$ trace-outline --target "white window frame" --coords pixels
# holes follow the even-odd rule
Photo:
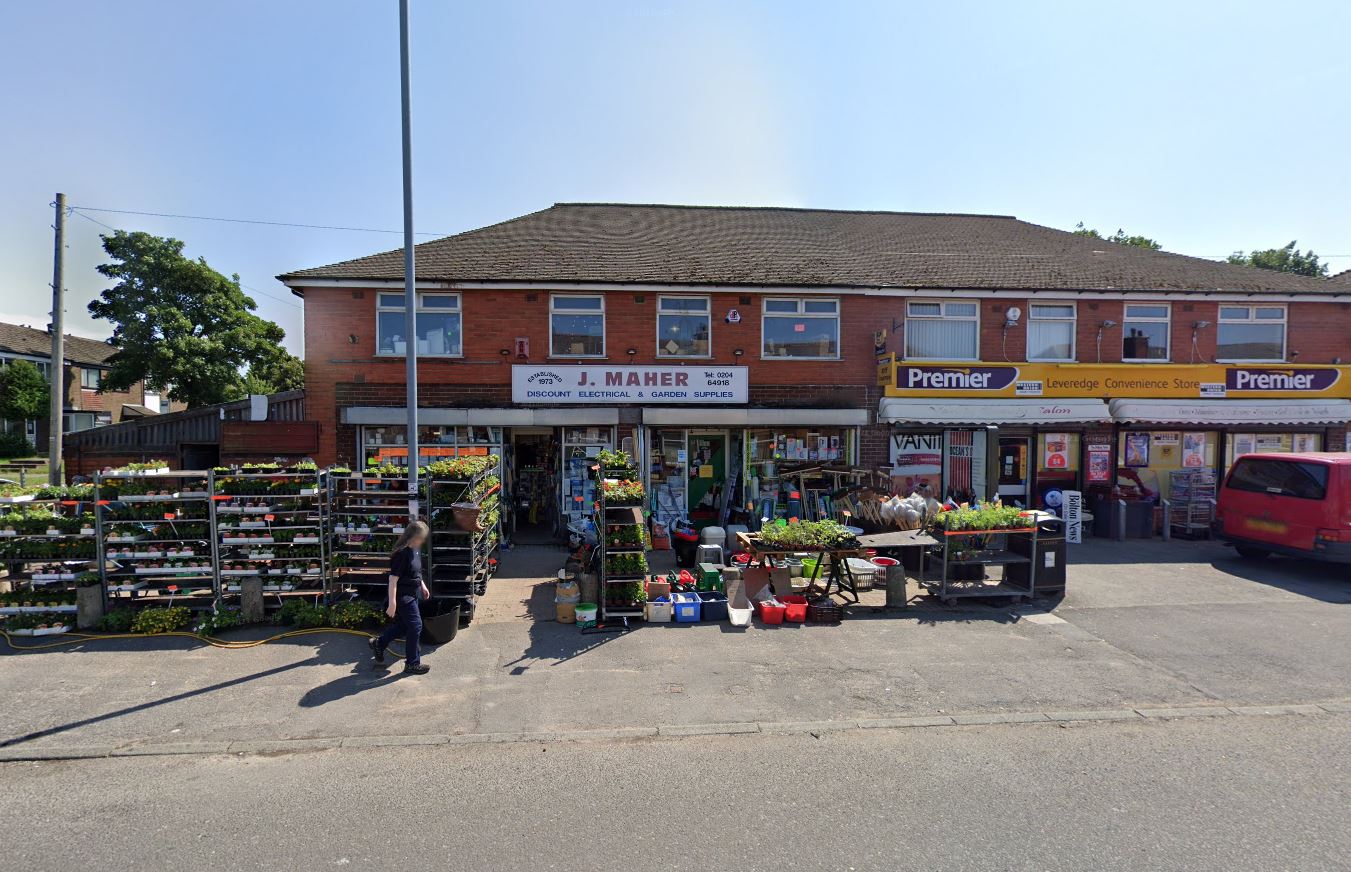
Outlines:
[[[842,356],[843,337],[841,301],[839,297],[825,297],[807,296],[803,297],[783,296],[772,296],[762,298],[760,359],[766,361],[809,361],[840,360]],[[833,319],[836,324],[836,347],[834,356],[804,356],[766,355],[766,341],[765,322],[767,317],[794,317],[802,319]],[[805,311],[806,302],[833,302],[835,307],[833,314]],[[771,302],[793,302],[797,309],[793,312],[769,312],[768,307]]]
[[[101,387],[103,374],[100,369],[93,367],[81,367],[81,389],[84,390],[98,391]],[[95,377],[95,384],[92,386],[86,383],[87,376],[92,373]]]
[[[659,295],[657,301],[656,322],[655,326],[656,336],[656,354],[657,358],[678,359],[711,359],[713,355],[713,345],[712,328],[713,322],[711,297],[695,295]],[[690,312],[676,311],[669,313],[663,313],[662,304],[664,300],[701,300],[705,302],[706,308],[704,314],[708,322],[708,353],[701,355],[685,354],[677,353],[673,354],[665,352],[661,324],[661,318],[663,314],[669,314],[677,316],[690,316]]]
[[[911,319],[927,321],[940,320],[952,320],[974,323],[974,355],[969,357],[947,355],[938,357],[913,356],[909,354],[908,335],[903,335],[902,352],[905,360],[922,361],[979,361],[981,357],[981,305],[978,299],[962,298],[949,300],[917,298],[906,300],[903,330],[907,330]],[[912,315],[910,307],[914,304],[941,306],[939,316],[925,315]],[[947,315],[947,305],[954,304],[974,305],[974,315],[969,315],[951,316]]]
[[[1260,363],[1285,362],[1288,357],[1288,308],[1285,304],[1273,303],[1231,303],[1219,302],[1216,314],[1216,362],[1237,363]],[[1280,358],[1219,358],[1219,334],[1222,324],[1280,324],[1282,337]],[[1282,314],[1280,320],[1256,318],[1257,309],[1280,309]],[[1226,308],[1244,308],[1248,310],[1248,317],[1241,319],[1225,317],[1223,313]]]
[[[1171,362],[1171,303],[1163,302],[1148,302],[1139,301],[1123,303],[1122,328],[1122,362],[1154,364]],[[1129,358],[1124,356],[1124,342],[1128,335],[1128,328],[1132,321],[1139,323],[1164,324],[1166,329],[1165,338],[1165,355],[1161,358]],[[1151,316],[1131,316],[1129,312],[1132,305],[1137,306],[1162,307],[1166,313],[1163,317]]]
[[[603,359],[607,357],[607,335],[606,300],[604,294],[561,294],[550,294],[549,311],[549,343],[548,356],[552,359]],[[554,353],[554,328],[553,319],[556,314],[572,315],[581,314],[588,315],[599,314],[602,322],[601,341],[601,352],[597,354]],[[594,310],[564,309],[560,311],[554,307],[557,299],[596,299],[600,301],[600,309]]]
[[[1026,359],[1030,362],[1073,362],[1077,360],[1077,303],[1069,300],[1058,300],[1051,302],[1028,302],[1027,324],[1025,331]],[[1031,355],[1030,341],[1027,337],[1031,329],[1031,324],[1035,321],[1057,323],[1069,323],[1071,328],[1070,339],[1070,353],[1068,357],[1035,357]],[[1071,317],[1035,317],[1033,313],[1038,307],[1069,307],[1072,311]]]
[[[439,314],[453,313],[459,316],[459,346],[457,352],[438,354],[418,354],[418,358],[430,358],[447,359],[463,357],[465,329],[463,309],[463,296],[457,292],[418,292],[416,298],[417,303],[414,318],[412,337],[405,337],[405,341],[417,342],[417,316],[425,312]],[[379,317],[381,312],[398,312],[403,315],[405,309],[404,296],[402,292],[376,291],[376,357],[402,357],[406,355],[396,352],[381,352],[380,347],[381,343]],[[424,307],[424,300],[430,297],[455,299],[454,307]],[[382,304],[383,297],[398,296],[398,306]]]

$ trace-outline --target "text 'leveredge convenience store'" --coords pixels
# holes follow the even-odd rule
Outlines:
[[[901,489],[926,484],[958,496],[996,493],[1009,500],[1055,508],[1059,491],[1079,489],[1100,500],[1122,490],[1148,498],[1169,498],[1171,474],[1181,470],[1210,470],[1221,476],[1239,455],[1253,452],[1347,450],[1344,424],[1351,415],[1351,368],[1343,366],[1265,366],[1234,364],[935,364],[898,361],[893,353],[878,359],[878,378],[884,392],[878,419],[892,424],[894,474]]]

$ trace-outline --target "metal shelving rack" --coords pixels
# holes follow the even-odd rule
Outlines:
[[[984,547],[970,550],[953,548],[958,539],[976,536],[995,537],[1024,536],[1029,538],[1027,554],[1036,554],[1037,526],[1027,528],[992,530],[971,530],[937,531],[942,543],[933,547],[942,554],[940,576],[937,580],[921,575],[919,583],[928,590],[936,591],[943,603],[948,604],[959,598],[993,597],[1030,598],[1035,594],[1037,566],[1032,558],[1001,547]],[[988,578],[985,568],[992,566],[1006,566],[1015,564],[1029,564],[1028,580],[1025,585],[1002,578],[997,581]],[[983,578],[976,580],[951,579],[951,569],[956,566],[980,566]],[[970,554],[974,556],[957,558],[956,554]]]
[[[429,478],[427,485],[431,533],[426,577],[432,600],[460,605],[461,624],[470,623],[475,609],[477,597],[483,595],[495,568],[494,555],[499,547],[502,524],[500,505],[500,462],[467,479]],[[454,503],[474,502],[480,509],[480,523],[487,516],[489,521],[481,531],[464,530],[454,521]]]
[[[246,467],[241,469],[215,470],[215,526],[222,598],[237,596],[244,578],[261,577],[265,599],[275,599],[278,605],[288,597],[324,598],[329,575],[328,494],[324,475],[316,470],[279,469],[272,471]]]
[[[38,488],[36,493],[0,497],[0,563],[5,566],[12,589],[0,602],[0,615],[5,617],[22,614],[67,615],[76,612],[76,582],[98,558],[98,548],[92,486],[76,486],[69,488]]]
[[[181,605],[196,609],[213,609],[219,589],[216,522],[213,494],[214,472],[157,470],[101,472],[95,476],[96,530],[100,558],[97,563],[107,602],[121,604]]]
[[[614,574],[610,570],[610,559],[616,555],[645,554],[647,542],[641,505],[612,506],[607,504],[604,492],[604,479],[609,478],[637,478],[632,469],[613,469],[597,468],[597,535],[598,539],[600,592],[598,596],[601,617],[605,619],[618,618],[627,623],[628,618],[642,618],[644,611],[641,601],[635,606],[612,607],[609,603],[609,586],[614,584],[645,583],[647,572]],[[636,526],[640,530],[638,544],[611,545],[610,542],[614,528]]]
[[[331,503],[330,596],[351,596],[382,603],[386,598],[390,552],[409,519],[409,476],[329,471],[327,476]]]
[[[1169,477],[1168,522],[1172,533],[1190,537],[1209,537],[1214,513],[1216,497],[1216,475],[1212,469],[1173,470]]]

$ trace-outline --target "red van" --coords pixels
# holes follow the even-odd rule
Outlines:
[[[1219,493],[1214,528],[1220,538],[1234,546],[1244,558],[1259,559],[1275,553],[1339,563],[1351,563],[1351,453],[1310,453],[1243,454],[1233,465]]]

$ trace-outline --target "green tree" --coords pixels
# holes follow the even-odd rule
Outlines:
[[[1072,234],[1110,242],[1117,244],[1144,248],[1151,250],[1160,250],[1162,246],[1156,240],[1140,235],[1127,235],[1124,230],[1119,228],[1112,236],[1103,236],[1097,229],[1087,228],[1083,222],[1079,222]]]
[[[118,282],[88,306],[91,315],[114,323],[113,342],[119,349],[111,358],[102,383],[105,391],[125,390],[138,380],[191,407],[238,399],[250,392],[271,392],[299,387],[303,383],[300,362],[280,347],[285,334],[279,326],[254,314],[255,302],[241,290],[237,275],[227,277],[209,267],[204,258],[190,259],[183,254],[184,243],[175,239],[119,230],[103,236],[103,245],[112,262],[98,266],[99,273]]]
[[[0,369],[0,419],[16,421],[45,417],[49,413],[50,395],[50,386],[38,367],[26,360],[15,360]]]
[[[1264,250],[1255,250],[1248,253],[1237,251],[1227,258],[1228,263],[1315,277],[1326,277],[1328,273],[1328,266],[1320,261],[1314,251],[1302,252],[1296,248],[1297,241],[1292,241],[1284,247]]]

